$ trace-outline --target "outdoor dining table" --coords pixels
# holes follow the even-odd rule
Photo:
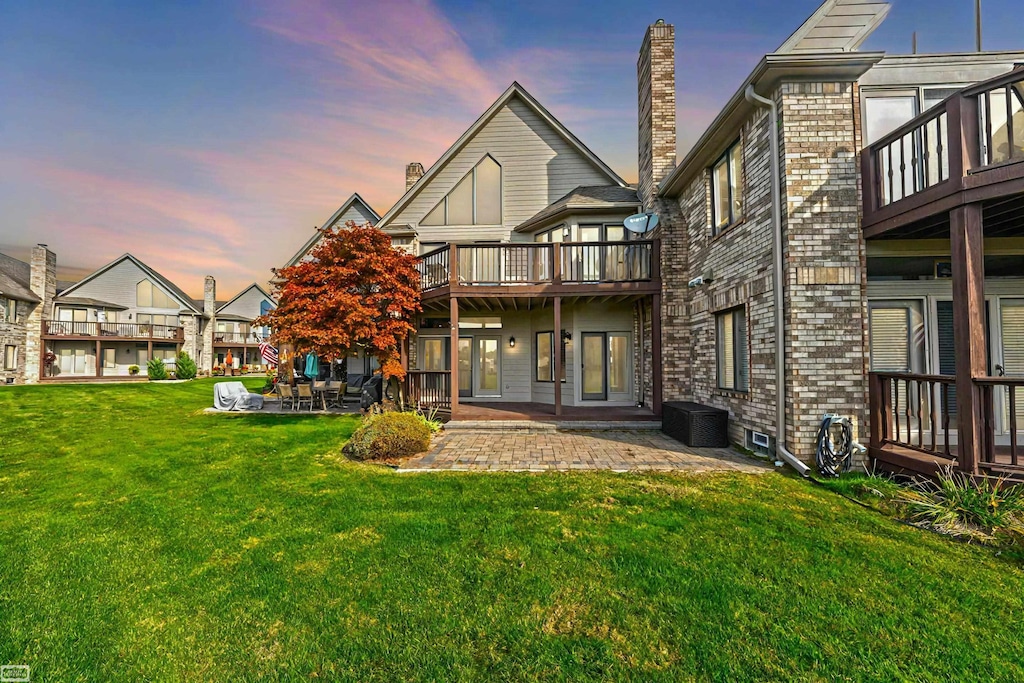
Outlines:
[[[330,407],[338,407],[339,393],[340,386],[333,386],[328,384],[324,385],[319,385],[314,384],[312,388],[314,397],[318,397],[323,409],[326,410]]]

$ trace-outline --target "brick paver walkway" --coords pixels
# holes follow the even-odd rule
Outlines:
[[[639,470],[673,470],[697,472],[719,470],[751,472],[770,471],[770,466],[728,449],[690,448],[656,430],[533,432],[521,430],[505,431],[492,430],[461,430],[445,432],[435,439],[430,451],[405,463],[401,470],[413,471],[432,470],[468,470],[523,471],[602,469],[616,471]]]

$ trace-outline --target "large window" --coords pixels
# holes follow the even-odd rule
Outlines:
[[[500,316],[478,316],[474,317],[460,317],[458,324],[459,329],[500,329],[502,326],[502,320]]]
[[[137,322],[140,324],[164,325],[173,327],[178,325],[178,316],[158,314],[143,314],[139,313],[137,317]],[[218,323],[218,333],[220,330],[221,323]]]
[[[500,225],[502,221],[501,192],[501,166],[492,158],[486,155],[419,223],[424,226],[483,225]]]
[[[916,92],[894,92],[890,91],[885,94],[875,94],[865,95],[864,104],[864,128],[865,144],[869,145],[880,139],[900,126],[914,118],[918,112],[917,107],[918,97]]]
[[[6,345],[4,348],[4,370],[17,370],[17,346],[13,345]]]
[[[747,326],[745,310],[742,306],[717,314],[716,318],[717,336],[716,344],[718,388],[740,391],[746,391],[749,387],[749,364],[747,340]]]
[[[712,184],[712,194],[713,234],[717,234],[743,217],[743,193],[742,148],[741,141],[736,141],[712,166],[711,178]]]
[[[422,366],[424,370],[433,372],[449,370],[450,355],[449,350],[450,339],[445,337],[427,337],[422,339]]]
[[[5,322],[14,323],[17,319],[17,304],[16,300],[4,298],[0,297],[0,322]]]
[[[177,310],[178,306],[173,299],[160,289],[156,287],[148,280],[143,280],[137,284],[137,306],[141,308],[173,308]]]

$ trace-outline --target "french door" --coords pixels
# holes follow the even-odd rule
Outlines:
[[[605,359],[607,354],[606,349],[606,333],[583,332],[581,341],[582,353],[581,363],[582,377],[582,391],[581,396],[583,400],[607,400],[606,368]]]
[[[475,356],[473,379],[473,395],[479,397],[499,397],[501,393],[500,348],[500,337],[495,337],[473,336]]]
[[[582,377],[581,396],[582,400],[608,400],[610,395],[615,400],[627,399],[631,390],[632,360],[630,340],[628,333],[620,332],[582,332],[581,337],[581,371]]]

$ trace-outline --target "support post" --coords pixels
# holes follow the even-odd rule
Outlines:
[[[655,416],[662,416],[662,365],[661,297],[660,293],[652,295],[651,329],[652,361],[652,410]]]
[[[976,475],[984,441],[983,429],[984,421],[982,399],[973,378],[986,375],[984,276],[984,262],[982,208],[980,204],[969,204],[952,210],[950,216],[950,227],[953,283],[954,344],[956,360],[956,387],[958,443],[958,467],[966,472]]]
[[[455,419],[459,398],[458,353],[459,329],[459,305],[457,297],[451,297],[450,302],[450,325],[451,329],[450,354],[450,394],[451,418]]]
[[[561,297],[557,296],[553,298],[554,337],[553,360],[554,408],[556,417],[562,415],[562,384],[561,380],[562,366],[562,350],[564,342],[561,333]]]
[[[98,378],[102,377],[101,340],[97,339],[95,342],[95,376]]]
[[[148,347],[147,363],[153,359],[153,342],[151,338],[148,343]],[[146,368],[142,368],[143,372]],[[152,331],[152,326],[151,329]]]

